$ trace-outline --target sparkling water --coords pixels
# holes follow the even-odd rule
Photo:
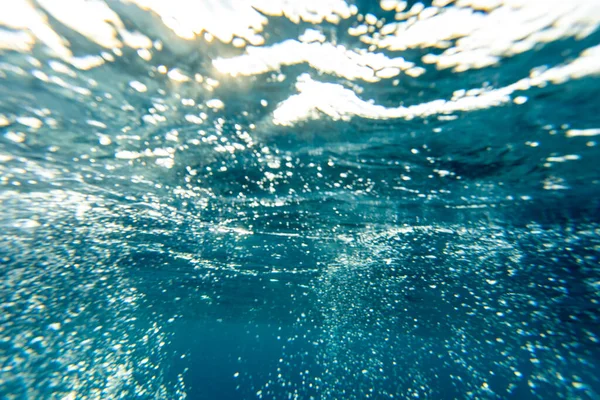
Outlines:
[[[600,135],[600,3],[596,0],[435,0],[431,1],[257,0],[11,0],[0,4],[0,399],[499,399],[600,399],[600,154],[598,142]]]

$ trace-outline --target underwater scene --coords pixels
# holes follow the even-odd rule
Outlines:
[[[0,399],[218,399],[600,399],[600,0],[4,0],[0,5]]]

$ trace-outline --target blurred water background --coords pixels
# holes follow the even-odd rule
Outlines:
[[[7,399],[410,399],[600,399],[600,213],[600,101],[600,3],[595,0],[436,0],[430,1],[232,0],[17,0],[0,3],[0,397]]]

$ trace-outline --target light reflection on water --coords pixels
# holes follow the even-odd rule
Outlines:
[[[1,395],[7,398],[345,398],[596,398],[600,299],[597,146],[598,28],[600,9],[595,1],[436,1],[428,2],[260,1],[244,2],[21,0],[0,6],[0,200],[2,278],[0,343]]]

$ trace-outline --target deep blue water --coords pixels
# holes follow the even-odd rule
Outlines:
[[[103,55],[103,63],[88,69],[64,54],[34,19],[0,21],[0,399],[362,399],[366,398],[491,399],[600,399],[600,225],[599,112],[598,3],[580,0],[515,40],[511,33],[543,18],[529,9],[502,5],[488,10],[453,3],[434,10],[440,15],[458,8],[473,11],[451,39],[411,45],[404,49],[374,48],[349,32],[371,15],[382,24],[408,20],[382,2],[360,2],[337,24],[304,20],[297,24],[264,9],[264,43],[256,47],[275,50],[257,57],[298,56],[275,47],[287,40],[297,40],[307,28],[321,32],[323,43],[356,52],[349,70],[330,50],[280,65],[269,59],[267,71],[244,72],[242,55],[254,51],[225,40],[202,35],[190,41],[177,36],[159,13],[128,2],[104,1],[127,30],[149,37],[151,57],[130,45],[114,20],[106,29],[116,29],[117,50],[86,34],[92,22],[76,28],[44,2],[32,6],[75,57]],[[492,48],[535,42],[528,50],[494,50],[497,62],[452,69],[422,61],[427,53],[439,54],[491,26],[494,10],[506,12],[515,25],[486,36],[477,57]],[[376,53],[389,59],[400,57],[424,69],[422,75],[406,70],[376,79],[347,72],[366,63],[359,55]],[[206,1],[224,27],[246,17],[244,3]],[[281,122],[281,108],[311,91],[302,87],[307,77],[318,85],[317,95],[291,108],[301,116]],[[462,90],[480,89],[472,106],[459,105]],[[431,17],[411,0],[415,27]],[[238,74],[227,74],[218,68],[220,59],[233,59]],[[421,105],[430,111],[407,115],[390,109]],[[563,24],[570,28],[548,41],[537,37]],[[7,34],[31,34],[32,46],[15,50],[20,39]],[[479,17],[485,22],[468,34],[460,29]],[[96,11],[86,9],[69,21],[94,17]],[[499,101],[484,100],[493,91],[506,90]],[[0,14],[23,4],[0,5]],[[530,78],[530,87],[510,86]],[[232,7],[218,15],[218,5]]]

